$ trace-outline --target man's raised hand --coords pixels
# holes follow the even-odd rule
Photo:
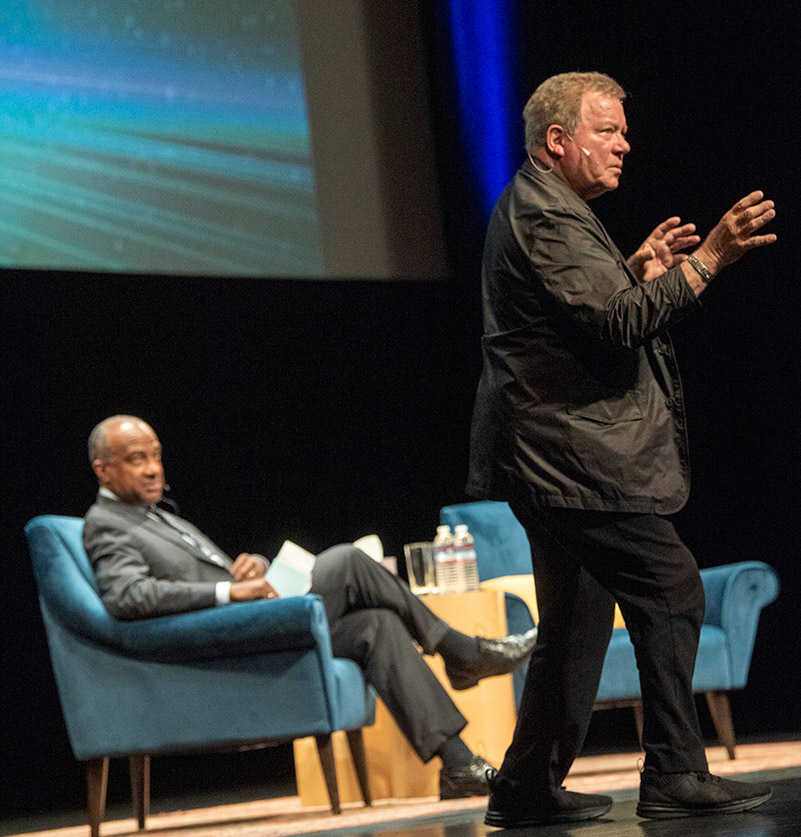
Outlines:
[[[686,260],[687,256],[679,251],[700,243],[700,237],[695,234],[695,224],[691,223],[682,224],[679,216],[672,216],[655,227],[638,249],[627,261],[628,266],[640,281],[650,281],[676,265]]]
[[[764,200],[764,192],[757,190],[738,201],[721,219],[705,239],[695,254],[713,273],[717,273],[726,266],[736,261],[751,249],[774,243],[778,237],[774,234],[755,235],[766,224],[776,216],[773,200]]]

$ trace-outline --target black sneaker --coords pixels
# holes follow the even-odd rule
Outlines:
[[[530,827],[550,823],[566,823],[599,818],[609,811],[613,803],[612,798],[607,796],[584,794],[568,791],[563,787],[550,787],[543,793],[523,793],[502,799],[494,787],[495,779],[495,771],[491,771],[489,777],[491,792],[487,812],[484,819],[486,825],[509,829]]]
[[[693,816],[744,812],[759,806],[771,797],[773,791],[769,785],[762,783],[750,783],[733,781],[713,775],[707,772],[663,773],[647,768],[641,773],[640,794],[637,815],[644,818],[663,819]]]

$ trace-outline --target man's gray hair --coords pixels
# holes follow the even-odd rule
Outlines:
[[[552,76],[540,84],[529,99],[523,111],[526,151],[531,152],[545,145],[548,127],[555,124],[560,125],[571,135],[575,132],[580,120],[582,96],[588,92],[598,92],[621,101],[626,98],[626,93],[616,81],[606,74],[595,72],[569,72]]]
[[[90,434],[88,442],[88,451],[90,464],[98,459],[104,462],[108,462],[110,460],[112,453],[108,443],[107,434],[108,429],[113,425],[119,424],[128,421],[138,423],[144,423],[143,420],[135,416],[127,415],[114,415],[103,420],[94,427]]]

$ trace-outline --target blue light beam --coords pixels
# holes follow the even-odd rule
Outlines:
[[[511,144],[509,121],[512,105],[511,77],[512,67],[510,24],[511,17],[510,0],[449,0],[450,23],[457,79],[460,120],[470,162],[479,186],[483,212],[488,216],[496,200],[517,167]]]

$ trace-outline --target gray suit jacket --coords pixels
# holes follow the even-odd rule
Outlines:
[[[223,566],[215,564],[177,532],[159,520],[151,518],[145,509],[130,506],[99,495],[85,516],[84,544],[96,577],[102,601],[110,614],[119,619],[134,619],[162,615],[215,606],[215,586],[217,582],[234,580],[227,568],[231,566],[232,560],[189,522],[165,512],[161,512],[189,533],[221,559]]]

